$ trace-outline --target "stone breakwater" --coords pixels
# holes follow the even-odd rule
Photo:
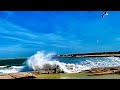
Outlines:
[[[63,58],[67,58],[80,57],[120,57],[120,51],[116,52],[96,52],[90,53],[76,54],[66,54],[56,55],[53,57]]]

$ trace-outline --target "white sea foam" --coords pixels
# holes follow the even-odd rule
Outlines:
[[[51,66],[52,67],[54,65],[58,65],[60,69],[67,73],[72,73],[81,72],[83,70],[87,70],[91,68],[101,67],[105,67],[118,66],[120,65],[120,58],[114,57],[110,57],[96,58],[86,59],[86,60],[76,64],[72,63],[73,64],[69,63],[64,63],[57,61],[59,60],[53,59],[52,58],[54,54],[55,56],[55,53],[50,53],[46,54],[45,52],[38,51],[35,55],[31,56],[26,62],[26,64],[25,69],[26,67],[30,69],[28,70],[39,70],[45,68],[45,66],[46,64]]]
[[[119,66],[120,64],[120,58],[118,57],[103,57],[101,58],[96,58],[86,59],[88,60],[84,61],[84,65],[88,66],[88,67],[92,68],[103,67],[108,67]],[[82,63],[83,63],[83,62],[82,61]],[[86,63],[87,64],[85,64],[85,63]]]
[[[0,69],[0,74],[4,74],[13,73],[19,72],[19,70],[20,70],[24,67],[22,66],[12,66],[8,68],[5,66],[1,66],[4,67]]]

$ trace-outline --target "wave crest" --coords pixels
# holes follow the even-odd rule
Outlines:
[[[75,73],[80,72],[84,70],[87,70],[92,68],[103,67],[107,67],[118,66],[120,65],[120,61],[119,57],[109,57],[95,58],[91,58],[87,59],[87,58],[83,61],[79,61],[81,62],[74,64],[76,63],[65,63],[61,62],[56,59],[53,59],[53,55],[54,57],[55,53],[46,53],[43,51],[38,51],[38,52],[29,58],[28,58],[26,62],[26,66],[22,69],[20,70],[23,71],[28,71],[32,70],[30,71],[37,70],[44,70],[50,68],[48,69],[53,69],[57,67],[59,67],[60,70],[65,72],[68,73]]]

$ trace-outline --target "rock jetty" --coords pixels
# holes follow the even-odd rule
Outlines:
[[[81,57],[120,57],[120,51],[116,52],[97,52],[89,53],[75,54],[66,54],[56,55],[53,57],[62,58],[68,58]]]

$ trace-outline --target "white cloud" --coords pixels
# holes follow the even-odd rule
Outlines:
[[[115,38],[115,40],[120,41],[120,38]]]
[[[35,44],[41,44],[39,45],[45,44],[43,42],[39,42],[28,40],[18,38],[14,37],[6,36],[0,36],[1,38],[5,38],[14,40],[19,41],[26,43],[30,44],[28,43]]]
[[[64,32],[58,31],[58,33],[34,33],[29,30],[30,29],[24,28],[21,26],[14,24],[16,23],[9,22],[5,20],[0,20],[0,30],[1,35],[0,37],[3,38],[7,38],[7,39],[19,41],[23,43],[23,45],[26,44],[40,45],[41,48],[41,44],[43,48],[44,47],[49,46],[49,48],[57,47],[58,48],[62,48],[66,49],[69,48],[69,50],[73,48],[73,47],[77,48],[75,47],[80,47],[81,45],[81,41],[83,40],[79,40],[79,38],[71,33],[68,34]],[[19,43],[17,43],[17,44],[21,44]],[[32,47],[31,45],[31,47],[30,50]],[[16,45],[16,41],[15,43]],[[16,47],[15,48],[16,50]]]
[[[15,24],[7,21],[5,20],[0,20],[0,29],[1,37],[11,39],[22,41],[27,43],[42,44],[44,43],[40,41],[38,42],[36,42],[35,39],[39,39],[37,38],[40,37],[34,34],[32,33],[34,32],[30,32],[28,29],[22,28],[22,27]]]
[[[25,49],[26,48],[22,48],[21,45],[10,45],[7,47],[0,47],[0,51],[24,51]]]
[[[37,37],[33,34],[31,34],[31,32],[29,30],[22,27],[14,23],[10,22],[9,22],[6,20],[0,19],[0,30],[1,32],[0,33],[10,34],[14,34],[12,33],[16,34],[20,34],[20,33],[30,37]]]

